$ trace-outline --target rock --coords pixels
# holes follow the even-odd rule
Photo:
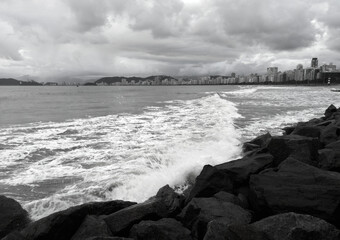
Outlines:
[[[134,240],[131,238],[115,237],[109,237],[95,236],[97,237],[92,237],[84,239],[85,240]]]
[[[191,240],[190,231],[186,228],[179,222],[174,219],[170,218],[164,218],[158,221],[141,221],[140,223],[133,226],[130,232],[130,237],[134,239],[143,240],[160,240],[158,239],[167,240]]]
[[[269,217],[261,220],[250,225],[257,231],[265,233],[271,240],[283,240],[281,239],[290,240],[320,240],[318,239],[327,240],[335,240],[340,239],[340,233],[338,229],[334,226],[321,219],[308,215],[298,214],[290,212]]]
[[[220,191],[232,192],[233,190],[233,186],[232,181],[229,175],[223,171],[209,165],[205,165],[202,171],[196,179],[195,183],[192,188],[186,202],[189,202],[192,198],[197,197],[205,197],[209,196],[209,197]]]
[[[338,140],[340,140],[340,127],[335,121],[324,128],[321,132],[320,138],[320,142],[325,146],[333,142],[335,142]]]
[[[112,235],[109,230],[108,227],[105,222],[101,217],[96,216],[88,215],[78,229],[71,239],[72,240],[82,240],[87,238],[99,236],[104,237],[111,237]]]
[[[282,129],[284,132],[284,134],[289,135],[295,130],[295,126],[287,126],[289,127],[285,127]]]
[[[13,199],[0,195],[0,239],[2,238],[12,231],[16,230],[20,230],[26,226],[29,222],[30,221],[28,215],[28,214],[21,206],[18,202]]]
[[[274,156],[274,166],[277,166],[284,160],[289,156],[293,157],[297,160],[304,162],[308,164],[316,166],[317,165],[318,155],[319,143],[318,139],[295,135],[287,135],[283,136],[276,136],[272,138],[268,146],[269,153]]]
[[[0,240],[26,240],[24,236],[18,231],[14,231],[10,233]]]
[[[333,113],[337,111],[337,109],[333,104],[329,106],[325,111],[324,116],[325,114],[325,119],[327,120],[331,118],[333,114]]]
[[[209,222],[206,235],[204,236],[204,240],[270,240],[265,234],[265,233],[255,230],[254,228],[249,225],[229,225],[229,226],[220,222],[214,220],[210,222]]]
[[[291,134],[293,135],[297,135],[302,136],[314,138],[320,138],[321,133],[321,129],[320,127],[312,126],[297,126]]]
[[[266,133],[266,134],[259,136],[252,140],[243,144],[243,151],[246,152],[254,150],[258,148],[263,148],[267,147],[268,143],[270,142],[271,136],[269,133]]]
[[[251,174],[255,174],[267,168],[272,166],[273,160],[273,156],[270,154],[259,154],[252,156],[247,156],[241,159],[236,160],[228,162],[215,166],[216,169],[224,172],[230,176],[232,180],[234,187],[239,187],[237,186],[243,185],[247,183]]]
[[[213,197],[217,199],[225,202],[229,202],[239,206],[243,207],[242,204],[241,200],[236,196],[230,193],[224,192],[225,191],[221,191],[217,193],[213,196]]]
[[[58,240],[59,239],[70,239],[76,232],[79,227],[82,223],[86,215],[105,215],[113,213],[117,211],[135,204],[136,203],[131,202],[121,201],[111,201],[107,202],[97,202],[89,203],[73,207],[66,210],[55,213],[48,216],[30,224],[21,232],[24,237],[31,240],[38,239]]]
[[[259,174],[250,176],[250,188],[254,194],[250,199],[252,205],[258,216],[262,217],[274,214],[288,212],[294,212],[308,214],[321,218],[334,224],[340,224],[340,174],[335,172],[325,171],[298,161],[292,158],[288,158],[279,166],[277,172],[273,169],[264,171]]]
[[[323,169],[331,171],[335,171],[340,172],[340,140],[336,141],[338,142],[334,142],[329,144],[324,148],[326,149],[319,150],[319,167],[321,167]]]
[[[143,220],[157,220],[161,218],[173,216],[178,213],[181,208],[181,204],[183,201],[180,195],[176,194],[168,185],[159,190],[156,196],[142,203],[131,206],[120,211],[114,213],[104,218],[104,219],[114,236],[127,236],[129,230],[133,225],[138,223]]]
[[[182,211],[178,217],[181,221],[187,228],[191,229],[192,235],[194,239],[203,239],[204,235],[205,235],[208,223],[213,220],[223,223],[227,225],[234,224],[246,224],[251,221],[252,215],[246,210],[237,205],[214,198],[193,198]]]

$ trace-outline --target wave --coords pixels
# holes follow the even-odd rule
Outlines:
[[[178,189],[185,189],[188,179],[196,176],[204,165],[221,163],[237,157],[240,153],[240,132],[234,125],[235,119],[243,117],[238,113],[236,105],[222,98],[217,94],[213,94],[197,99],[184,101],[178,100],[172,101],[161,107],[147,107],[142,114],[123,114],[74,120],[60,123],[46,123],[32,124],[4,129],[0,137],[0,142],[12,147],[3,149],[1,163],[7,170],[7,177],[0,180],[0,184],[12,187],[24,185],[30,188],[18,199],[29,212],[33,219],[38,219],[49,214],[84,202],[115,199],[131,200],[140,202],[145,200],[156,193],[159,188],[167,184]]]

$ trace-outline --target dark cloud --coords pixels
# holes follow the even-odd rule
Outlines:
[[[33,1],[21,0],[0,0],[0,75],[29,75],[59,79],[68,76],[77,78],[104,75],[144,75],[161,73],[174,75],[213,74],[227,74],[233,71],[248,73],[253,72],[264,72],[267,66],[274,65],[284,68],[294,67],[298,63],[308,64],[310,57],[325,57],[319,61],[334,62],[339,61],[338,53],[340,49],[340,2],[336,0],[304,0],[296,1],[256,0],[252,1],[244,0],[235,1],[227,0],[178,0],[168,1],[146,0],[126,0],[122,1],[102,0],[37,0]]]

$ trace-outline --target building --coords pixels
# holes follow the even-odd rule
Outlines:
[[[335,65],[332,63],[328,64],[329,65],[325,64],[321,66],[321,71],[324,72],[332,72],[336,71],[336,65]]]
[[[318,58],[312,58],[311,63],[311,67],[314,68],[318,68]]]
[[[271,82],[277,82],[278,80],[278,67],[269,67],[268,69],[267,67],[267,71],[268,81]]]

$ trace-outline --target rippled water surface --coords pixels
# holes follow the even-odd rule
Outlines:
[[[35,219],[80,203],[98,200],[120,199],[142,201],[155,194],[158,189],[167,183],[178,189],[185,188],[187,181],[193,178],[205,164],[217,164],[239,157],[241,142],[267,131],[278,135],[282,127],[292,123],[320,116],[328,105],[340,103],[340,94],[331,92],[328,87],[276,87],[203,86],[189,87],[164,87],[0,87],[0,192],[21,202],[31,215]]]

